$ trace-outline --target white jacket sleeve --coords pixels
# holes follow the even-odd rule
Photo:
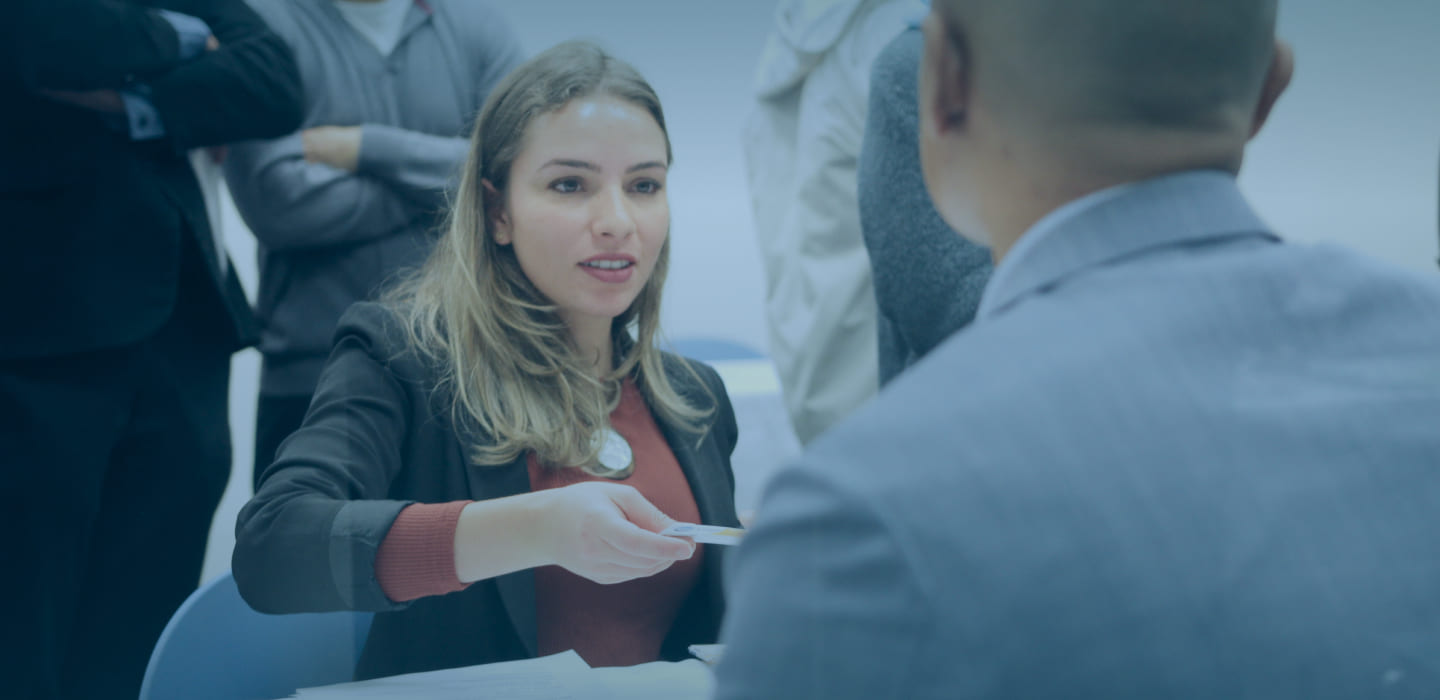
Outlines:
[[[747,165],[760,251],[765,268],[767,320],[771,355],[777,368],[791,422],[800,441],[809,442],[875,394],[878,386],[877,316],[870,265],[861,233],[856,178],[865,122],[871,64],[883,47],[902,30],[913,11],[903,3],[881,4],[854,19],[849,29],[792,91],[763,96],[745,128]]]

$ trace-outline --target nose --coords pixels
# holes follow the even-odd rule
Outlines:
[[[592,225],[592,233],[599,235],[623,239],[635,232],[635,224],[630,202],[622,188],[616,187],[608,189],[593,200]]]

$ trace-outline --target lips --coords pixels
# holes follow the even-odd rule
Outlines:
[[[634,272],[635,262],[633,258],[623,255],[600,255],[582,261],[579,265],[586,273],[603,282],[612,283],[622,283],[628,281]]]
[[[622,269],[630,266],[634,264],[627,260],[613,259],[615,260],[599,260],[583,262],[580,264],[587,267],[592,267],[600,269],[611,269],[609,270]]]

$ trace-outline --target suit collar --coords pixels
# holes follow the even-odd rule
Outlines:
[[[665,370],[673,388],[692,405],[711,406],[714,410],[701,427],[703,431],[696,433],[671,420],[660,411],[653,412],[656,422],[677,460],[693,492],[701,520],[709,524],[733,514],[733,502],[728,491],[722,491],[705,482],[709,474],[700,469],[702,459],[701,452],[706,446],[703,441],[713,440],[714,424],[719,417],[719,408],[714,398],[707,395],[708,388],[680,364],[687,361],[666,353],[664,357]]]
[[[729,490],[709,481],[714,475],[700,467],[706,461],[702,454],[708,446],[705,442],[714,440],[714,424],[720,417],[720,406],[706,395],[706,387],[697,382],[679,363],[686,361],[673,356],[665,356],[665,371],[670,377],[671,386],[693,405],[713,406],[713,411],[698,434],[671,420],[661,412],[655,412],[655,421],[675,457],[696,500],[696,507],[703,523],[727,523],[734,518],[734,502]]]
[[[661,412],[655,412],[656,422],[683,472],[694,496],[701,524],[739,526],[732,489],[716,467],[716,458],[703,456],[714,448],[716,422],[722,419],[722,407],[717,397],[708,394],[714,391],[724,391],[723,387],[708,387],[685,366],[690,361],[667,353],[664,357],[665,372],[674,389],[692,405],[709,406],[712,410],[698,434],[670,420]],[[702,562],[702,581],[708,588],[708,603],[712,610],[724,610],[723,573],[721,562],[725,555],[722,546],[709,546]],[[728,459],[728,453],[723,453],[718,459]],[[708,460],[712,469],[702,468]]]
[[[1041,293],[1074,274],[1150,250],[1236,236],[1258,236],[1279,240],[1249,207],[1231,174],[1220,171],[1190,171],[1119,186],[1089,195],[1052,212],[1029,229],[997,267],[982,296],[977,319],[984,320],[1001,313],[1032,294]]]

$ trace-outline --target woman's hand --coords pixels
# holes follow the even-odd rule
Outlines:
[[[541,542],[553,563],[597,583],[611,584],[655,575],[680,560],[688,559],[694,552],[694,543],[686,539],[656,535],[674,522],[632,487],[615,483],[585,482],[533,494],[546,499],[542,511],[544,537]]]

